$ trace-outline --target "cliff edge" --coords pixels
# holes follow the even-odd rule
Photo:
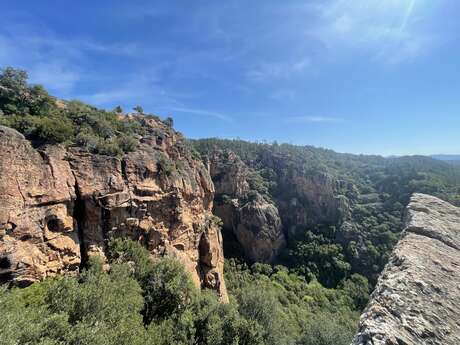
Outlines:
[[[460,208],[454,206],[437,198],[422,194],[414,194],[407,208],[406,227],[400,241],[397,245],[391,258],[380,277],[369,304],[361,317],[359,330],[351,345],[396,345],[429,344],[456,345],[460,344],[460,307],[458,303],[460,296]]]

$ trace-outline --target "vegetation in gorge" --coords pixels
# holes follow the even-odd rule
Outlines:
[[[192,284],[191,279],[180,264],[172,259],[151,260],[147,251],[140,244],[127,240],[115,240],[110,245],[110,269],[107,273],[98,259],[90,260],[89,267],[78,276],[62,276],[48,279],[24,289],[0,289],[0,308],[2,312],[2,322],[0,326],[0,344],[86,344],[90,345],[105,344],[155,344],[264,345],[286,344],[311,345],[347,345],[352,337],[362,302],[368,298],[367,286],[359,280],[350,279],[339,289],[326,289],[317,282],[308,283],[301,277],[280,266],[274,267],[258,264],[250,268],[234,261],[228,261],[226,274],[231,300],[230,304],[221,304],[213,293],[207,291],[201,292]]]
[[[240,140],[231,140],[212,138],[192,141],[193,146],[202,156],[204,160],[215,150],[235,152],[253,171],[250,187],[271,200],[279,207],[282,220],[286,223],[290,221],[289,216],[296,211],[297,206],[289,207],[294,202],[300,204],[309,216],[309,202],[293,182],[302,178],[306,180],[328,176],[333,181],[334,197],[343,201],[342,215],[336,219],[319,220],[312,224],[301,226],[297,224],[284,224],[284,231],[288,238],[288,249],[278,260],[309,280],[317,279],[326,287],[335,287],[352,274],[359,273],[374,283],[387,260],[403,226],[404,206],[408,203],[410,195],[415,192],[425,193],[437,196],[454,204],[460,204],[460,168],[428,157],[418,156],[385,158],[378,156],[344,154],[321,148],[272,143],[253,143]]]

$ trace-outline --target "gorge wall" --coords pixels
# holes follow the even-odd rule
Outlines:
[[[286,243],[285,237],[283,232],[281,219],[276,206],[271,200],[251,188],[250,181],[254,173],[234,152],[215,151],[209,158],[211,176],[215,186],[216,192],[213,211],[223,222],[223,230],[234,235],[242,248],[246,258],[251,262],[272,262]]]
[[[460,209],[434,197],[422,194],[414,194],[407,208],[406,226],[403,237],[397,245],[391,258],[379,279],[368,306],[361,318],[358,333],[351,345],[393,345],[432,344],[455,345],[460,344],[460,308],[458,302],[460,295]]]
[[[36,281],[56,274],[77,272],[88,256],[97,255],[104,258],[109,240],[114,237],[128,237],[140,242],[156,257],[170,255],[180,260],[191,274],[197,286],[215,289],[225,301],[227,297],[223,276],[223,259],[222,239],[217,219],[212,214],[214,187],[208,171],[200,161],[193,158],[182,136],[160,121],[153,118],[145,118],[143,125],[145,131],[136,150],[120,158],[94,154],[75,147],[65,148],[59,145],[41,146],[37,149],[21,134],[7,127],[0,127],[0,281],[22,286],[26,286]]]
[[[196,147],[207,160],[210,167],[211,176],[215,186],[214,214],[223,220],[224,237],[233,237],[248,262],[276,262],[287,242],[303,235],[307,229],[315,229],[319,226],[333,225],[340,228],[346,219],[350,218],[350,201],[343,193],[353,194],[353,184],[340,180],[325,172],[312,172],[304,170],[310,164],[293,160],[291,155],[278,153],[274,148],[267,149],[257,155],[254,159],[242,158],[234,151],[214,145],[210,147],[200,147],[200,142],[196,142]]]

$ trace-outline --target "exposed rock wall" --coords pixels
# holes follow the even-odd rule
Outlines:
[[[73,217],[76,196],[74,188],[75,180],[68,163],[64,160],[65,150],[59,147],[49,147],[41,151],[36,151],[20,133],[8,128],[0,127],[0,282],[13,281],[18,285],[27,285],[43,277],[69,271],[78,270],[80,263],[80,249],[76,223]]]
[[[254,173],[234,152],[216,150],[210,158],[210,171],[216,190],[216,196],[214,206],[214,214],[221,218],[225,231],[233,233],[244,252],[245,257],[252,262],[270,262],[274,260],[281,249],[285,246],[286,242],[282,227],[281,219],[276,206],[268,199],[252,188],[249,182]]]
[[[214,213],[222,219],[225,230],[232,231],[249,261],[269,262],[275,260],[277,255],[286,243],[286,238],[296,236],[298,232],[302,233],[307,229],[312,229],[319,225],[341,225],[344,220],[350,217],[350,206],[347,197],[338,193],[339,189],[345,190],[352,189],[352,185],[336,179],[324,172],[305,172],[303,164],[292,164],[289,157],[270,151],[260,153],[256,161],[243,162],[238,155],[229,150],[222,150],[216,149],[209,153],[210,171],[216,190],[216,196],[214,206]],[[264,195],[253,185],[256,180],[274,184],[273,188]],[[265,179],[256,172],[257,167],[270,172],[270,179]],[[270,191],[272,196],[267,196]]]
[[[343,196],[339,196],[338,188],[345,189],[354,187],[338,180],[330,174],[314,169],[309,172],[310,167],[303,162],[297,162],[289,155],[277,153],[269,150],[261,155],[259,164],[265,168],[272,171],[275,177],[276,187],[273,192],[276,205],[280,213],[285,231],[289,235],[294,235],[298,229],[303,232],[307,228],[315,227],[319,224],[340,224],[343,220],[349,216],[349,207],[347,198]]]
[[[155,256],[170,255],[178,258],[187,268],[197,285],[214,289],[219,292],[223,300],[227,299],[225,284],[223,277],[223,251],[220,230],[212,213],[214,187],[208,171],[201,162],[193,159],[184,142],[183,137],[161,122],[151,118],[145,118],[143,125],[146,132],[136,150],[120,158],[93,154],[74,148],[65,149],[59,146],[47,146],[36,150],[22,135],[11,129],[0,126],[0,280],[26,285],[42,278],[60,273],[78,271],[80,263],[88,256],[97,255],[104,257],[108,240],[113,237],[124,236],[139,241]]]
[[[460,289],[460,209],[434,197],[422,194],[414,194],[407,208],[406,228],[389,262],[384,270],[372,295],[370,303],[361,318],[359,331],[351,345],[402,345],[429,344],[456,345],[460,344]]]

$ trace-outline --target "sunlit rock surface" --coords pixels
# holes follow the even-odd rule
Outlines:
[[[145,118],[143,125],[145,132],[136,150],[121,157],[112,157],[89,153],[77,148],[65,148],[61,146],[47,146],[36,149],[20,133],[5,127],[0,127],[0,281],[25,286],[43,278],[62,273],[75,273],[88,256],[95,255],[105,257],[108,240],[113,237],[129,237],[143,244],[153,256],[171,255],[177,258],[184,264],[198,286],[215,289],[223,300],[228,300],[223,275],[223,259],[222,239],[216,218],[212,214],[214,187],[208,171],[201,162],[193,158],[182,136],[160,121],[153,118]]]
[[[359,331],[351,345],[406,345],[425,344],[456,345],[460,343],[460,209],[434,197],[422,194],[414,194],[407,208],[406,228],[388,264],[382,273],[368,306],[361,318]]]

